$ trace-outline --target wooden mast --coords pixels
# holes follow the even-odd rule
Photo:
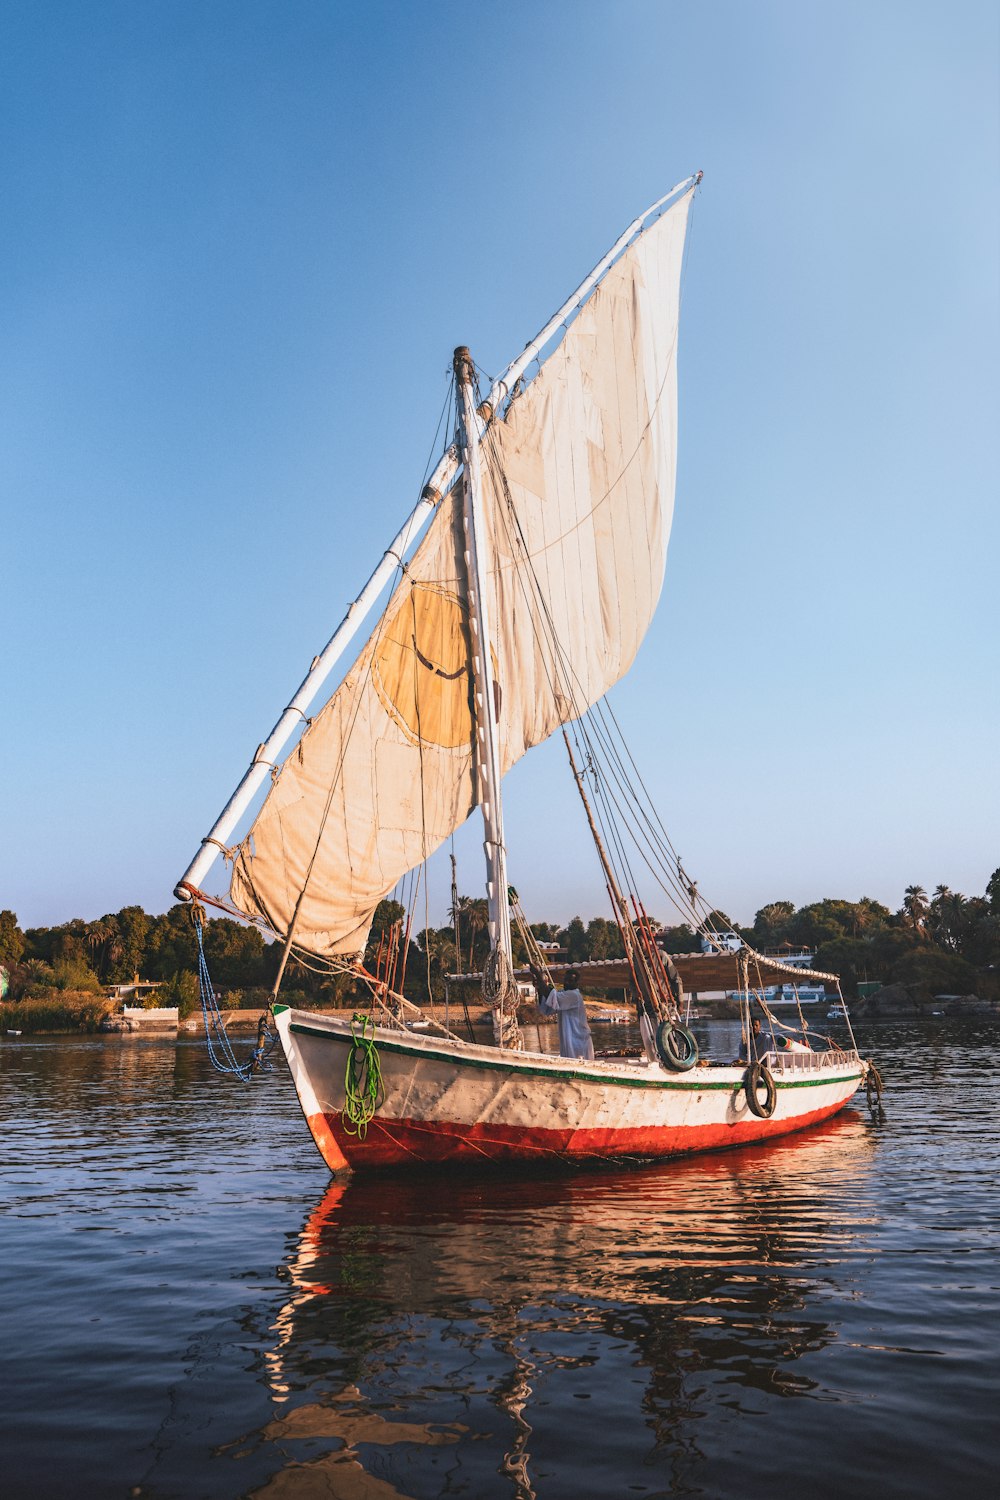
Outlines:
[[[476,771],[478,779],[478,798],[484,818],[487,873],[488,921],[491,949],[505,960],[508,975],[512,970],[511,930],[500,783],[501,779],[497,713],[497,686],[494,675],[487,587],[491,558],[483,515],[477,417],[473,382],[474,370],[467,346],[455,349],[454,364],[458,398],[459,446],[465,468],[463,511],[470,633],[476,708]]]

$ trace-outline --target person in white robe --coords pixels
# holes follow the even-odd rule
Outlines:
[[[583,995],[577,987],[579,980],[578,971],[571,969],[565,973],[563,990],[552,989],[547,995],[539,994],[539,1007],[544,1012],[558,1014],[560,1056],[594,1060],[594,1049]]]

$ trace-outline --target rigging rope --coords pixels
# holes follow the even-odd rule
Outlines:
[[[869,1062],[865,1080],[866,1098],[873,1123],[882,1124],[886,1122],[886,1115],[881,1103],[884,1086],[882,1078],[874,1063]]]
[[[572,732],[594,785],[598,822],[608,844],[612,847],[619,874],[624,870],[633,893],[638,886],[621,835],[626,831],[648,869],[683,920],[719,948],[724,925],[684,870],[645,785],[610,706],[604,699],[588,705],[584,686],[561,642],[514,503],[500,455],[495,423],[488,424],[481,446],[497,492],[505,502],[498,510],[525,603],[530,626],[540,647],[544,670],[554,701],[563,698],[572,710]],[[619,742],[635,775],[630,775]],[[598,775],[598,764],[603,765],[604,775]]]
[[[210,976],[204,950],[203,933],[204,909],[196,903],[191,910],[197,938],[199,992],[209,1059],[214,1070],[249,1082],[253,1074],[272,1067],[267,1058],[278,1040],[268,1029],[266,1012],[259,1019],[256,1045],[249,1059],[241,1063],[233,1051]]]
[[[561,643],[513,501],[492,426],[487,428],[482,447],[496,486],[507,504],[498,511],[506,532],[512,558],[521,560],[515,571],[527,608],[528,619],[539,645],[549,647],[541,652],[548,684],[554,698],[564,697],[573,711],[574,733],[581,737],[587,753],[581,756],[594,774],[597,754],[595,738],[601,745],[607,767],[624,794],[624,801],[606,786],[608,778],[602,778],[604,797],[608,794],[655,879],[687,922],[693,915],[695,928],[712,930],[710,908],[699,898],[704,914],[699,920],[695,903],[698,887],[681,882],[679,859],[664,832],[661,841],[653,822],[660,823],[654,808],[651,820],[629,780],[624,764],[614,744],[614,735],[601,720],[604,704],[589,705],[580,695],[583,686]],[[629,866],[619,839],[612,835],[621,865]],[[641,845],[647,843],[660,872]],[[629,870],[630,885],[636,885]]]
[[[526,952],[529,967],[538,971],[545,982],[549,991],[555,986],[544,954],[535,935],[531,930],[516,890],[511,886],[508,891],[512,915]]]

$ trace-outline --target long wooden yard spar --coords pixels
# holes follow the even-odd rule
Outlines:
[[[265,741],[260,744],[245,775],[217,819],[174,890],[178,900],[189,901],[196,897],[216,858],[227,849],[234,832],[288,744],[305,721],[309,709],[379,597],[413,547],[433,511],[456,480],[461,460],[454,446],[443,457],[425,487],[416,507],[393,539],[369,579],[322,652],[316,656],[300,686]],[[558,331],[585,302],[599,282],[653,216],[702,180],[700,171],[676,185],[635,219],[570,297],[494,383],[484,403],[486,422],[491,419],[529,366]],[[474,424],[478,436],[480,429],[478,416]]]

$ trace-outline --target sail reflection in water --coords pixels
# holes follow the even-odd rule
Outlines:
[[[817,1313],[829,1297],[847,1295],[857,1257],[872,1253],[863,1233],[872,1135],[864,1121],[851,1114],[784,1143],[638,1172],[511,1182],[363,1181],[332,1185],[312,1214],[289,1266],[293,1290],[275,1324],[266,1366],[277,1413],[258,1438],[277,1445],[291,1461],[256,1494],[315,1494],[378,1497],[448,1493],[517,1496],[653,1494],[682,1489],[711,1455],[713,1474],[738,1476],[760,1433],[734,1417],[758,1412],[765,1395],[824,1393],[814,1357],[835,1340],[831,1323]],[[807,1442],[808,1425],[797,1412],[794,1441]]]

